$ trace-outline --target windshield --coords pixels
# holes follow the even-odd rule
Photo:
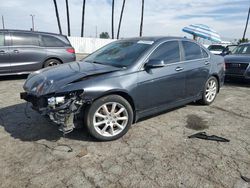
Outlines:
[[[237,47],[232,51],[232,54],[244,54],[242,55],[246,54],[250,54],[250,45],[241,45]]]
[[[228,50],[232,52],[237,46],[238,45],[230,45],[226,47]]]
[[[111,43],[107,45],[90,55],[86,58],[83,60],[90,62],[108,65],[120,67],[126,67],[132,65],[146,50],[150,48],[150,47],[153,43],[153,41],[144,41],[132,40],[128,41],[123,40],[125,41],[119,41]]]

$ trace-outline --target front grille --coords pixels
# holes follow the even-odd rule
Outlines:
[[[246,70],[249,64],[247,63],[227,63],[225,64],[226,68],[226,75],[244,76]]]
[[[235,69],[242,70],[246,70],[246,69],[248,66],[248,64],[246,63],[226,63],[226,69]]]

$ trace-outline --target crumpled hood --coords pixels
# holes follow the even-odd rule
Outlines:
[[[59,88],[68,84],[74,81],[85,77],[91,75],[106,73],[121,70],[121,68],[105,65],[97,64],[81,61],[77,62],[68,63],[52,67],[45,68],[35,72],[29,75],[23,87],[25,91],[29,93],[34,95],[39,96],[50,93],[56,92]]]
[[[250,63],[250,55],[228,55],[223,58],[225,58],[225,62],[228,63]]]

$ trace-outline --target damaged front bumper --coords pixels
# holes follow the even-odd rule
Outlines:
[[[33,95],[26,92],[24,92],[20,94],[20,98],[25,100],[28,102],[32,103],[32,108],[37,111],[43,115],[48,115],[49,117],[52,121],[60,126],[59,130],[63,132],[65,134],[71,132],[76,126],[75,121],[76,123],[76,118],[80,114],[81,110],[86,104],[90,103],[90,101],[83,98],[83,90],[78,90],[80,91],[74,91],[69,93],[53,94],[38,97]]]

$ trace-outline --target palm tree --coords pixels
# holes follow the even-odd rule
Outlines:
[[[245,36],[248,24],[250,11],[250,7],[249,7],[247,19],[245,28],[243,36],[242,40],[243,39],[244,41],[245,37]]]
[[[81,37],[85,36],[84,35],[84,26],[85,12],[85,6],[86,0],[83,0],[82,14],[82,22],[81,33]]]
[[[142,5],[141,14],[141,18],[140,31],[140,38],[142,36],[143,24],[144,8],[144,0],[142,0]]]
[[[125,4],[126,0],[123,0],[123,3],[121,11],[120,18],[119,22],[117,35],[117,39],[119,39],[120,29],[123,15],[124,9]]]
[[[112,0],[112,16],[111,25],[112,39],[114,39],[114,0]]]
[[[62,33],[60,21],[58,10],[56,0],[52,0],[54,1],[55,10],[58,24],[59,32],[61,35]]]
[[[72,35],[70,33],[70,25],[69,12],[68,0],[65,0],[66,4],[67,20],[68,34],[68,36]]]

